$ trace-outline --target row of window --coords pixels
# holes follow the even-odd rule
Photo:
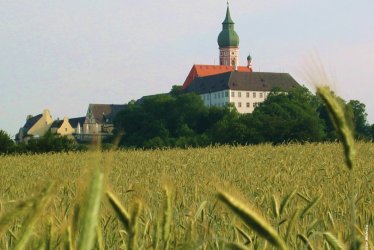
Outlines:
[[[212,94],[203,95],[202,98],[204,100],[210,100],[210,95],[212,95],[212,99],[218,99],[226,97],[230,96],[229,95],[228,91],[223,91],[225,92],[220,92]],[[260,98],[266,98],[267,94],[268,93],[258,92],[260,93],[254,92],[252,92],[252,97],[255,98],[258,96]],[[237,94],[237,97],[241,98],[242,96],[242,92],[239,91],[237,92],[232,91],[231,93],[231,97],[235,97]],[[250,96],[250,92],[245,92],[246,97],[249,98]],[[244,95],[244,92],[243,93]]]
[[[220,92],[212,94],[211,93],[212,97],[213,100],[213,98],[216,99],[218,98],[218,99],[226,97],[228,97],[229,93],[228,95],[228,91],[224,91],[226,92]],[[209,95],[204,95],[202,96],[203,100],[210,100],[210,95],[208,94]]]
[[[220,54],[220,56],[225,56],[229,55],[229,52],[227,51],[221,51]],[[233,51],[232,50],[231,55],[235,55],[235,51]]]
[[[264,97],[266,98],[267,93],[260,92],[258,96],[260,98],[264,98]],[[252,92],[253,99],[254,98],[258,97],[257,96],[257,92]],[[240,92],[237,92],[237,97],[242,97],[242,92],[238,91]],[[247,98],[251,97],[250,96],[250,92],[247,92],[245,93]],[[233,90],[231,93],[231,97],[235,97],[235,93]]]
[[[213,106],[224,107],[228,105],[228,102],[221,102],[223,103],[218,103],[211,105]],[[236,107],[241,108],[242,108],[244,104],[242,106],[242,102],[238,102],[236,103],[232,102]],[[260,103],[258,102],[256,102],[252,104],[253,108],[254,108],[258,107]],[[251,107],[251,103],[247,102],[245,104],[246,106],[244,107],[249,108]]]

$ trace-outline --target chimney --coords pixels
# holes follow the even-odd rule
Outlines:
[[[32,118],[34,117],[32,115],[28,115],[26,118],[26,122],[27,121]]]

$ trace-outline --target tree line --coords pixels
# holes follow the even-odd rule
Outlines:
[[[10,136],[4,131],[0,129],[0,154],[13,154],[36,153],[58,152],[62,152],[79,151],[86,150],[86,146],[78,144],[74,139],[69,138],[66,136],[61,136],[48,132],[43,136],[37,139],[31,139],[26,142],[16,143],[12,140]]]
[[[130,102],[127,108],[118,114],[114,121],[115,128],[114,135],[115,141],[120,138],[118,146],[132,148],[153,148],[176,147],[184,148],[191,147],[201,147],[220,144],[243,145],[264,143],[315,142],[332,141],[339,140],[324,103],[319,98],[304,87],[298,87],[286,93],[276,88],[270,93],[265,101],[259,104],[251,114],[240,114],[232,104],[225,107],[208,107],[204,105],[200,96],[193,93],[183,93],[180,86],[173,86],[171,93],[145,97],[135,102]],[[26,143],[16,144],[5,131],[0,130],[0,153],[57,152],[83,150],[88,147],[76,143],[73,139],[48,133],[44,136],[36,140],[30,140]],[[340,99],[346,110],[345,114],[351,122],[350,126],[355,129],[356,140],[374,141],[374,124],[369,126],[364,104],[356,100],[346,101]],[[106,149],[111,147],[105,144]]]
[[[174,86],[170,93],[146,97],[137,102],[130,103],[127,109],[118,114],[115,120],[116,135],[122,138],[119,145],[124,147],[147,148],[174,147],[200,147],[218,144],[237,144],[244,145],[248,144],[271,143],[275,144],[293,142],[318,142],[338,140],[334,127],[330,120],[325,106],[318,96],[314,95],[306,87],[298,87],[286,93],[278,89],[274,89],[265,101],[258,106],[252,114],[239,114],[232,104],[225,107],[205,107],[199,95],[192,93],[184,93],[180,91],[180,86]],[[369,141],[374,139],[374,125],[369,125],[364,104],[354,100],[347,102],[340,99],[346,110],[346,115],[352,122],[351,127],[356,129],[356,139]]]

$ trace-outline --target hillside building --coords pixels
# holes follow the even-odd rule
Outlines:
[[[193,92],[200,95],[206,106],[215,106],[222,107],[226,106],[230,103],[234,105],[239,113],[252,113],[255,108],[262,102],[265,100],[272,89],[281,87],[281,91],[288,91],[300,85],[287,73],[277,73],[255,72],[250,73],[234,71],[205,77],[196,78],[188,87],[185,91],[188,92]]]
[[[35,116],[29,115],[27,116],[26,121],[26,122],[22,128],[20,128],[19,132],[16,136],[16,141],[19,142],[26,141],[33,138],[38,138],[42,136],[49,131],[50,128],[53,122],[53,120],[49,110],[45,109],[42,113]]]
[[[65,135],[67,136],[72,135],[75,131],[73,127],[71,125],[68,118],[66,117],[65,116],[63,120],[55,120],[52,124],[50,129],[51,133],[60,135],[65,136]]]
[[[74,135],[77,140],[81,142],[89,142],[108,139],[112,137],[114,128],[114,119],[117,114],[121,111],[125,109],[126,105],[108,104],[89,104],[89,106],[85,118],[76,118],[73,125],[76,129],[76,133]],[[80,126],[81,122],[83,122],[81,128]]]
[[[251,113],[260,103],[264,101],[273,88],[277,88],[283,91],[287,91],[299,85],[292,76],[286,73],[257,72],[253,72],[252,63],[252,56],[247,55],[247,66],[239,66],[239,37],[234,28],[235,24],[231,17],[230,10],[228,4],[226,12],[226,16],[222,24],[222,30],[219,34],[217,40],[219,48],[219,59],[220,65],[193,65],[184,83],[182,88],[184,92],[194,92],[200,95],[206,106],[218,106],[222,107],[232,103],[240,113]]]

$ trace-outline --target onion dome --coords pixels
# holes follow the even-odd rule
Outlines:
[[[234,24],[235,24],[231,18],[229,7],[229,6],[227,8],[226,17],[223,23],[222,24],[223,28],[218,37],[218,44],[220,48],[227,47],[238,47],[239,45],[239,37],[235,30],[234,29]]]

